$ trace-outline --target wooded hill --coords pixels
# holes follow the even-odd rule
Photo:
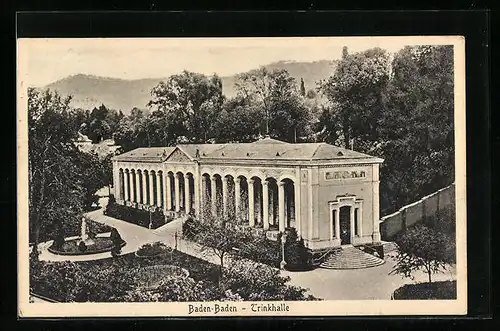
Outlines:
[[[70,105],[75,108],[92,109],[103,104],[108,108],[122,111],[126,115],[130,114],[133,107],[146,110],[146,105],[151,99],[151,89],[155,86],[162,80],[166,80],[168,78],[150,78],[129,80],[81,74],[76,75],[72,75],[43,87],[56,91],[63,96],[71,95],[73,98]],[[298,62],[282,61],[269,64],[264,66],[269,70],[278,69],[284,69],[288,71],[291,77],[295,78],[299,84],[302,78],[307,90],[316,88],[316,82],[327,78],[332,75],[335,68],[334,61],[323,60],[312,62]],[[231,76],[221,77],[223,90],[223,94],[230,99],[235,96],[237,92],[234,85],[236,81],[236,75]]]

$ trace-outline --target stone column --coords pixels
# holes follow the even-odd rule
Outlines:
[[[142,170],[142,176],[143,178],[142,182],[143,198],[143,204],[148,204],[147,193],[147,188],[148,178],[146,174],[146,171]]]
[[[172,210],[172,198],[171,179],[170,175],[167,171],[165,178],[166,183],[165,187],[166,187],[165,191],[166,199],[166,209],[168,210]]]
[[[300,200],[300,192],[299,194],[300,183],[294,183],[294,205],[295,221],[295,225],[297,233],[297,234],[300,238],[301,234],[301,230],[300,215],[300,206],[299,208]]]
[[[355,223],[354,225],[355,219],[355,207],[353,206],[351,206],[350,211],[350,220],[351,218],[350,225],[350,229],[351,243],[352,245],[354,240],[355,234]]]
[[[201,214],[200,213],[201,206],[199,190],[199,176],[197,175],[193,175],[193,179],[194,189],[193,193],[194,203],[195,212],[197,217],[200,217]]]
[[[236,221],[238,221],[240,216],[240,206],[241,194],[240,181],[241,181],[239,177],[235,177],[234,179],[235,187],[235,215]]]
[[[207,178],[206,176],[202,176],[201,179],[201,207],[200,205],[202,217],[205,217],[207,211],[205,210],[207,206],[208,197],[207,184]]]
[[[188,175],[185,175],[184,177],[184,181],[185,207],[185,213],[188,214],[191,210],[191,201],[190,190],[189,179]]]
[[[129,189],[128,191],[129,185],[129,173],[128,171],[124,171],[124,200],[127,201],[129,200]]]
[[[226,216],[227,216],[228,203],[228,181],[227,177],[223,176],[225,177],[221,177],[222,181],[222,191],[223,209],[223,215]]]
[[[175,201],[175,211],[178,212],[180,211],[180,186],[179,177],[178,173],[175,173],[174,176]]]
[[[157,206],[161,206],[162,204],[162,195],[161,189],[162,177],[159,172],[156,172],[156,190],[157,202]]]
[[[284,183],[279,181],[278,186],[278,206],[279,210],[278,214],[279,222],[279,231],[281,232],[285,231],[285,214],[284,197],[285,193],[284,188]]]
[[[372,183],[373,205],[373,226],[372,241],[375,243],[380,243],[381,239],[379,227],[380,218],[379,209],[380,208],[379,203],[379,165],[373,165],[373,179]]]
[[[255,224],[254,203],[255,202],[254,191],[254,180],[252,179],[248,179],[248,191],[249,219],[249,226],[254,228]]]
[[[362,225],[363,221],[362,216],[362,204],[360,204],[358,210],[357,214],[358,226],[359,237],[361,237],[363,236]]]
[[[268,181],[263,179],[262,184],[262,198],[263,204],[262,202],[263,218],[263,226],[264,230],[268,230],[269,228],[269,198]]]
[[[154,204],[154,177],[151,171],[148,173],[149,177],[149,196],[150,198],[149,205],[153,206]]]
[[[217,192],[216,179],[214,175],[212,175],[211,178],[211,209],[212,215],[213,217],[217,216]]]
[[[162,172],[163,199],[163,210],[165,211],[169,210],[168,207],[168,200],[169,192],[167,191],[170,186],[169,184],[167,187],[167,179],[168,173]]]
[[[341,244],[340,233],[340,221],[339,208],[337,208],[333,210],[335,210],[334,217],[335,235],[335,243],[336,245],[340,245]]]
[[[136,170],[135,173],[135,178],[136,198],[136,202],[139,203],[141,202],[140,195],[141,190],[140,181],[140,175],[138,170]]]
[[[116,164],[116,162],[113,162],[113,182],[114,194],[115,198],[120,199],[121,199],[120,194],[120,173],[119,169]]]
[[[133,202],[137,202],[135,195],[136,195],[136,190],[137,186],[136,179],[136,175],[135,171],[130,173],[130,185],[129,183],[130,189],[130,201]]]

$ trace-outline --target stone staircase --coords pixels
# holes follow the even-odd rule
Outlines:
[[[327,257],[325,261],[320,264],[320,268],[333,269],[357,269],[368,268],[377,266],[382,265],[385,261],[382,259],[370,254],[364,252],[359,249],[350,245],[348,246],[343,246],[339,249],[335,250]]]

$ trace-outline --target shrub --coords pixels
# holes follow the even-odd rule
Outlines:
[[[152,244],[147,243],[143,245],[137,250],[136,255],[140,257],[153,257],[165,254],[165,253],[169,252],[170,248],[168,247],[163,243],[158,241]]]
[[[78,248],[80,252],[85,252],[87,249],[87,247],[85,243],[86,242],[80,241],[78,245]]]
[[[195,238],[197,234],[198,235],[202,228],[202,225],[200,221],[192,217],[188,217],[186,221],[183,223],[182,228],[182,232],[184,237],[191,240]]]
[[[312,267],[312,256],[308,250],[305,246],[303,238],[298,238],[296,230],[292,228],[288,232],[285,245],[285,260],[287,263],[286,268],[292,270],[310,270]]]
[[[267,239],[265,235],[250,235],[248,241],[240,243],[239,247],[238,255],[245,258],[272,266],[278,269],[281,261],[281,250],[280,241],[272,241]]]
[[[279,270],[266,265],[246,260],[239,260],[232,262],[225,275],[223,283],[223,288],[228,289],[237,294],[244,300],[258,301],[271,300],[309,300],[314,298],[306,296],[306,289],[288,285],[290,278],[281,276]]]
[[[116,228],[112,228],[110,235],[110,239],[112,240],[114,247],[111,252],[112,256],[115,256],[120,254],[123,241],[124,241]]]
[[[55,237],[52,245],[56,248],[59,249],[64,245],[65,241],[64,235],[63,235],[61,231],[58,231]]]

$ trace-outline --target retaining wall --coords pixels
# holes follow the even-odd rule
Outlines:
[[[455,185],[454,183],[449,186],[441,189],[431,194],[426,196],[415,202],[405,206],[394,213],[382,217],[380,221],[380,230],[382,239],[386,241],[391,241],[395,235],[409,227],[421,222],[424,222],[428,216],[434,216],[437,212],[445,209],[453,203],[455,199]],[[440,224],[431,224],[440,229],[444,230]]]

